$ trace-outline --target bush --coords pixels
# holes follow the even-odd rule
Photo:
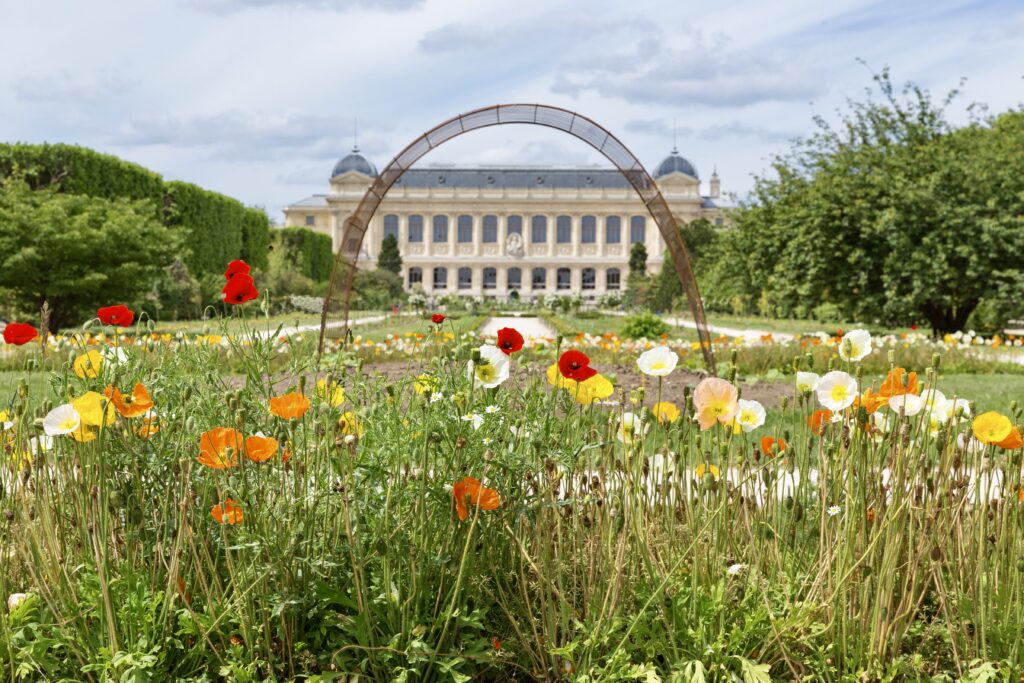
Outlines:
[[[201,316],[202,300],[202,294],[200,284],[191,274],[186,264],[178,258],[172,265],[166,268],[154,291],[154,317],[163,320],[177,320],[195,318]]]
[[[369,310],[388,309],[405,300],[402,277],[386,270],[376,269],[374,270],[361,270],[357,271],[353,287],[352,308],[358,310]]]
[[[649,311],[645,311],[627,318],[621,330],[621,336],[631,339],[655,339],[668,332],[670,328],[661,318]]]
[[[330,237],[302,227],[290,227],[272,231],[271,242],[273,247],[270,261],[274,261],[274,256],[279,257],[282,264],[317,282],[324,282],[330,277],[333,261],[332,243]]]

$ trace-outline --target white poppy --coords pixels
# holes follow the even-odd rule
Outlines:
[[[738,404],[739,407],[735,419],[737,425],[744,432],[749,432],[763,425],[766,418],[766,412],[764,407],[758,401],[739,399]]]
[[[797,372],[796,379],[796,384],[798,391],[805,393],[809,393],[814,391],[820,378],[818,374],[810,372]]]
[[[971,416],[970,404],[967,399],[947,399],[942,408],[945,411],[947,420],[958,417],[958,411],[960,421],[968,420]]]
[[[657,346],[641,354],[637,360],[637,364],[640,370],[645,374],[649,376],[662,377],[669,375],[676,367],[679,358],[677,354],[666,346]]]
[[[482,426],[484,419],[482,415],[476,413],[473,413],[462,416],[461,419],[464,421],[470,422],[474,430],[478,430]]]
[[[870,353],[872,348],[871,343],[872,342],[870,333],[862,329],[857,329],[849,332],[844,335],[839,346],[839,354],[842,359],[849,361],[860,361]]]
[[[80,418],[79,414],[71,404],[63,404],[50,411],[45,417],[43,421],[44,433],[49,436],[59,436],[68,434],[77,430],[80,425]]]
[[[479,347],[480,360],[476,362],[469,360],[467,368],[468,375],[473,379],[475,388],[490,388],[497,387],[508,379],[510,370],[509,363],[509,357],[494,345],[486,344]]]
[[[842,411],[851,405],[859,394],[856,379],[844,371],[831,371],[820,378],[815,389],[819,402],[826,408],[834,412]]]
[[[917,395],[908,393],[891,397],[888,402],[888,407],[895,413],[905,415],[909,417],[914,416],[921,412],[925,405],[925,400]]]
[[[650,426],[643,423],[641,416],[631,412],[626,412],[622,415],[617,432],[617,436],[620,441],[626,444],[631,444],[637,439],[642,439]]]
[[[28,444],[29,452],[34,455],[38,455],[51,449],[53,442],[53,438],[48,435],[44,434],[37,437],[33,437],[29,439]]]
[[[6,431],[12,429],[14,425],[13,421],[11,421],[9,415],[7,411],[0,411],[0,430]]]

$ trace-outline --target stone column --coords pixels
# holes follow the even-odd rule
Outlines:
[[[330,215],[330,231],[332,243],[332,251],[337,253],[340,245],[341,239],[339,224],[340,222],[338,212],[332,212]]]
[[[600,217],[600,221],[595,215],[596,244],[596,258],[603,258],[605,255],[606,229],[605,223],[607,219],[606,215]]]

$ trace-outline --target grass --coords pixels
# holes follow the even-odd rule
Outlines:
[[[810,334],[822,331],[833,333],[839,330],[849,330],[859,328],[867,328],[875,334],[898,334],[913,331],[908,327],[894,327],[880,326],[869,323],[851,321],[826,323],[813,320],[791,319],[780,319],[756,316],[744,316],[719,313],[707,313],[708,324],[734,329],[747,329],[762,330],[775,333]],[[687,319],[693,319],[687,310],[674,315]]]

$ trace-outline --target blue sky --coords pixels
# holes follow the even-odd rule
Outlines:
[[[716,166],[725,190],[744,194],[772,156],[812,129],[815,114],[830,118],[847,98],[862,98],[873,71],[889,65],[895,81],[913,80],[941,96],[967,78],[950,118],[966,121],[966,104],[980,101],[998,112],[1024,103],[1024,2],[759,0],[710,3],[691,0],[554,2],[550,0],[56,0],[1,1],[0,12],[0,140],[57,141],[82,144],[141,163],[173,179],[188,180],[265,208],[277,218],[282,205],[325,189],[331,167],[352,146],[354,118],[359,120],[358,145],[379,168],[418,134],[453,114],[497,102],[544,102],[580,111],[610,128],[652,169],[669,150],[675,128],[680,151],[694,162],[704,180]],[[605,163],[582,143],[563,134],[526,126],[505,126],[461,137],[431,153],[420,163]]]

